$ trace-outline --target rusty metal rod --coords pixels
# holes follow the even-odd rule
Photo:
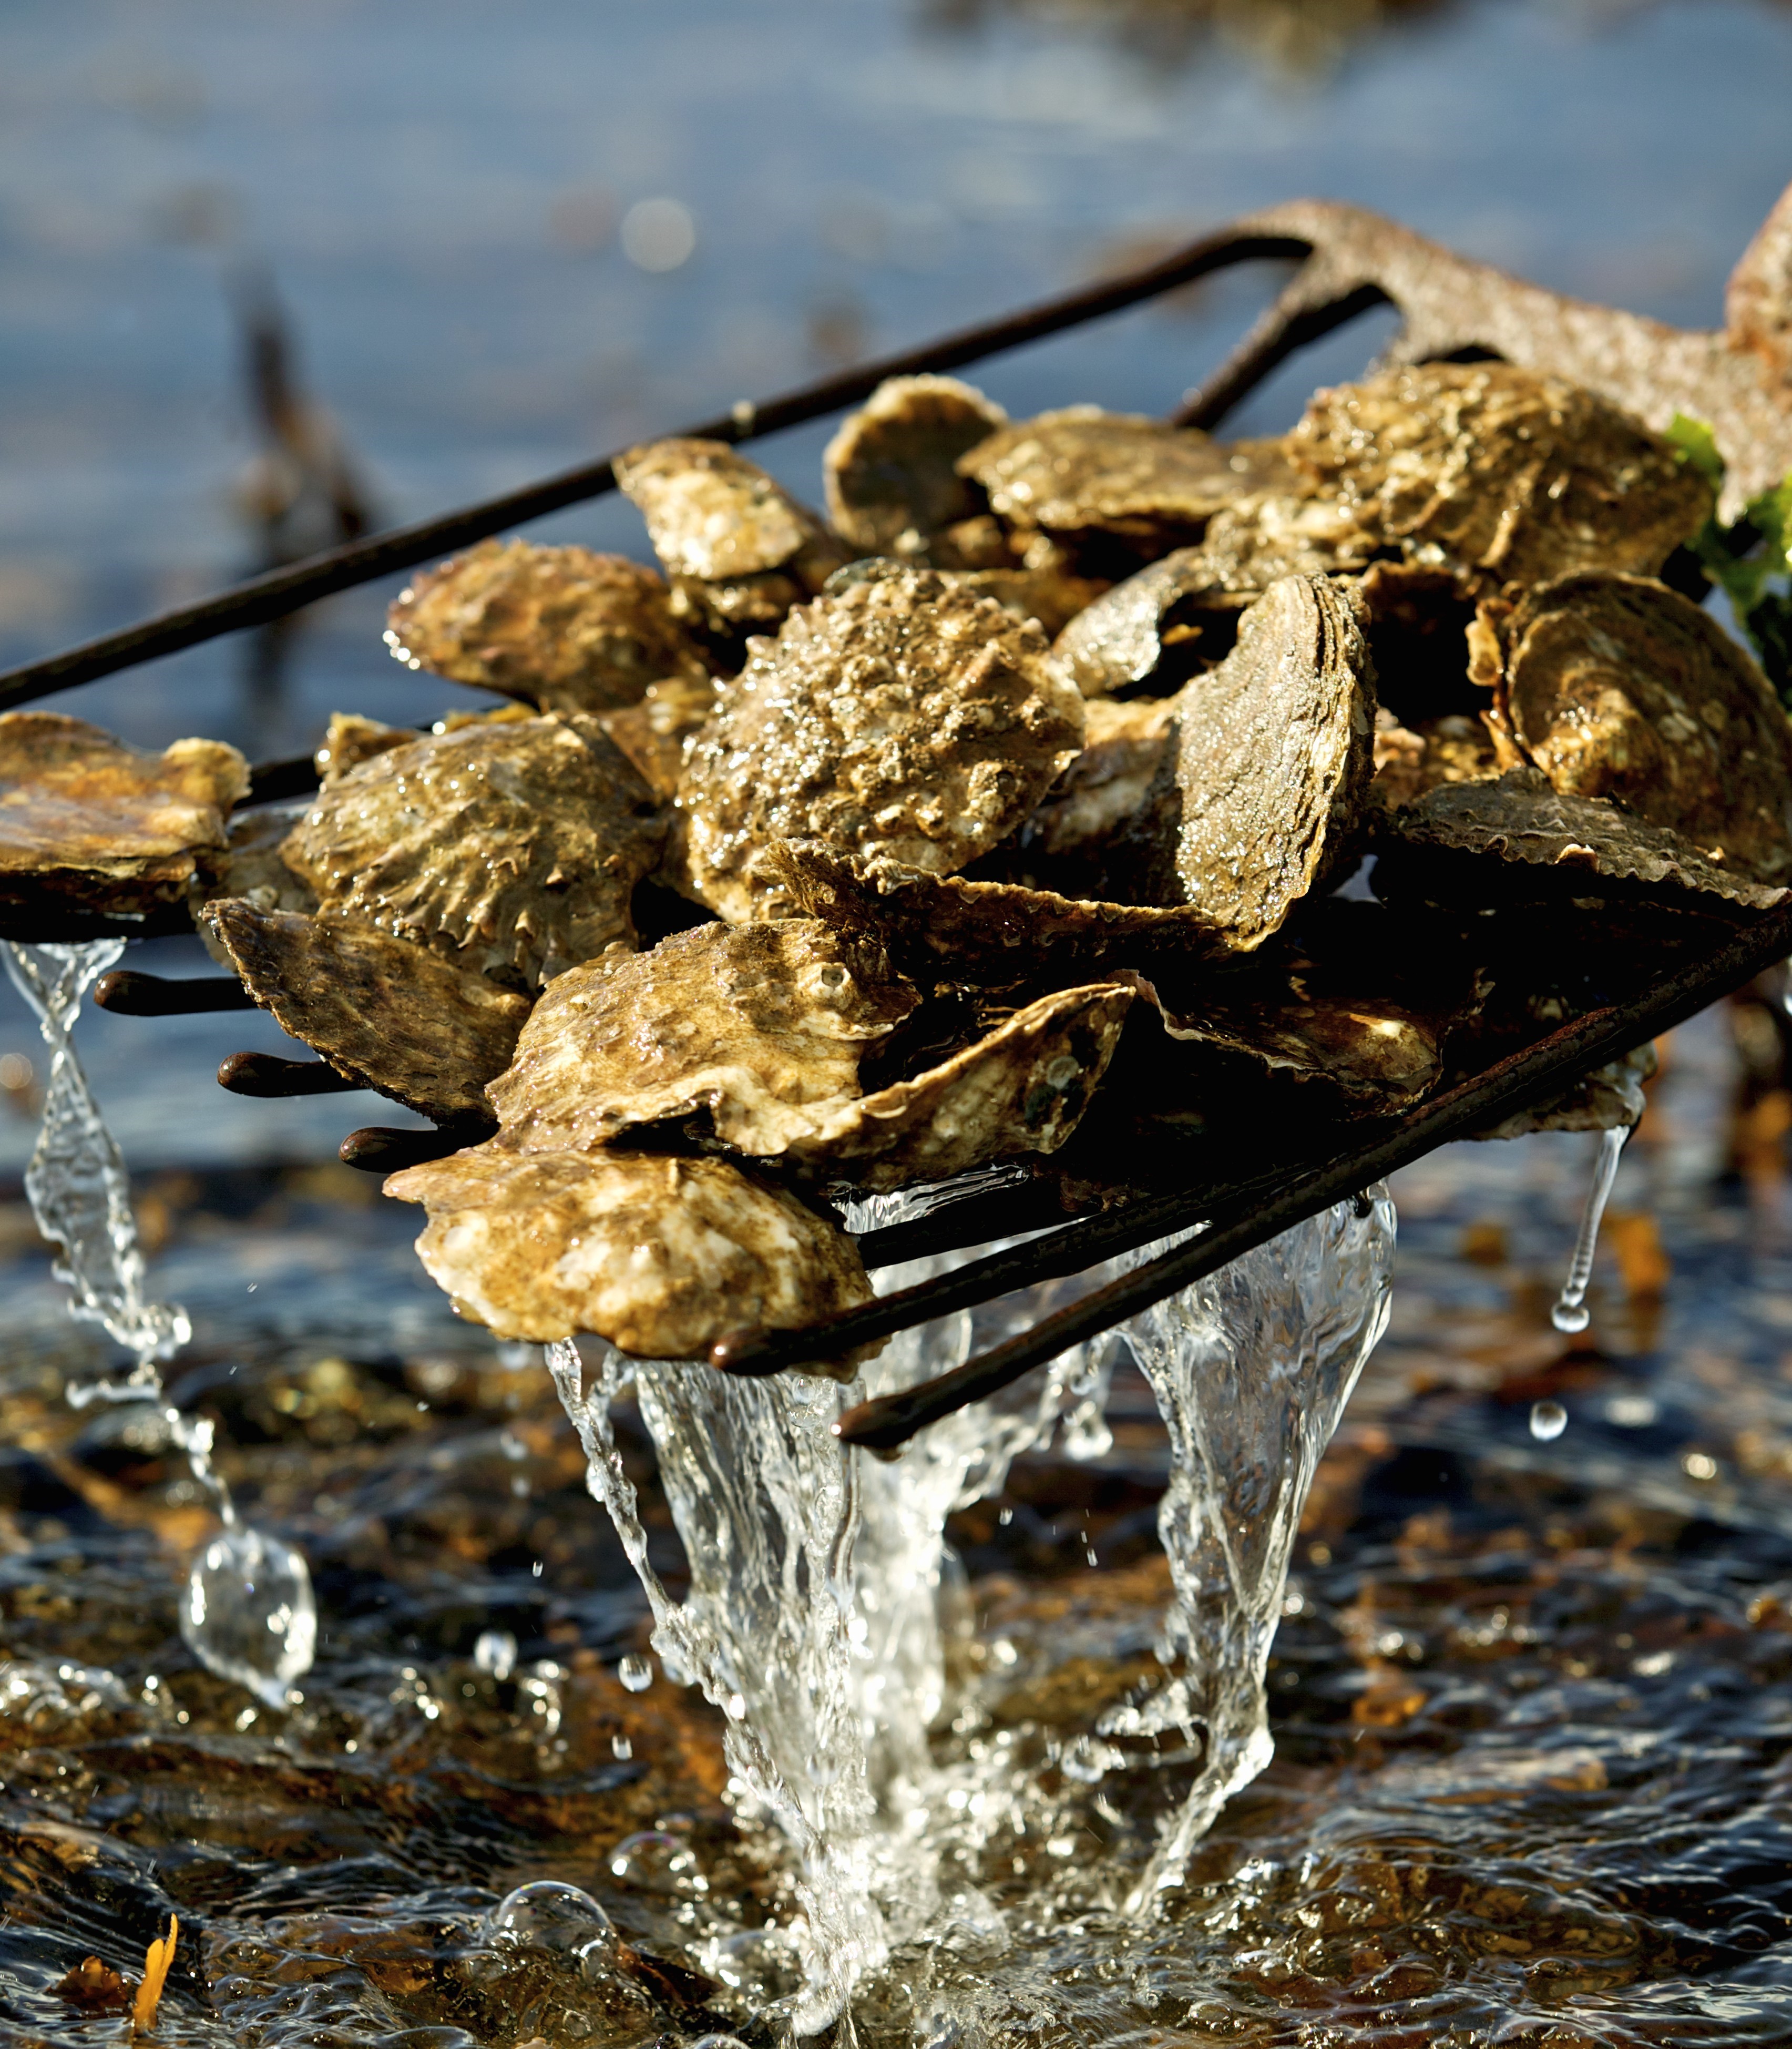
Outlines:
[[[94,1000],[98,1006],[115,1014],[136,1017],[157,1017],[253,1009],[255,1000],[235,977],[165,978],[135,970],[114,970],[102,976],[94,986]]]
[[[297,1060],[268,1054],[244,1051],[227,1056],[216,1071],[219,1085],[232,1093],[263,1099],[355,1091],[366,1084],[348,1079],[321,1060]]]
[[[250,579],[197,603],[180,607],[0,675],[1,711],[237,631],[266,623],[336,593],[408,569],[476,541],[606,493],[615,488],[614,455],[437,517],[378,534]],[[1202,238],[1167,258],[988,323],[969,328],[757,403],[744,402],[727,414],[673,431],[682,435],[738,444],[805,423],[858,402],[890,375],[953,369],[1120,310],[1234,264],[1252,260],[1304,258],[1312,245],[1300,238],[1229,229]]]
[[[1073,1345],[1103,1332],[1447,1142],[1470,1136],[1555,1094],[1576,1079],[1679,1024],[1792,953],[1792,900],[1752,920],[1714,954],[1627,999],[1577,1019],[1394,1122],[1380,1125],[1362,1143],[1331,1161],[1296,1166],[1273,1197],[1238,1215],[1203,1215],[1201,1198],[1185,1199],[1183,1214],[1156,1235],[1207,1223],[1206,1233],[1087,1296],[965,1365],[911,1389],[858,1405],[840,1417],[836,1431],[845,1441],[879,1451],[893,1450],[929,1424],[990,1394]],[[810,1358],[834,1358],[857,1339],[841,1334],[850,1315],[791,1336]],[[904,1328],[931,1317],[923,1289],[911,1291]],[[1147,1242],[1121,1223],[1113,1250],[1125,1251]],[[1061,1259],[1047,1258],[1040,1279],[1062,1272]]]

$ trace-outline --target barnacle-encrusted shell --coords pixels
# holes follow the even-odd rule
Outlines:
[[[791,615],[775,643],[756,642],[744,671],[722,686],[716,713],[691,745],[678,795],[688,819],[688,885],[693,894],[734,921],[787,915],[791,901],[766,858],[773,840],[814,836],[868,857],[886,855],[935,872],[949,873],[993,846],[1014,828],[1080,749],[1084,729],[1081,699],[1057,669],[1040,632],[935,573],[888,566]]]
[[[1292,479],[1275,444],[1230,447],[1195,430],[1174,428],[1147,417],[1110,413],[1086,404],[1048,413],[1000,430],[958,460],[959,472],[982,485],[995,511],[1019,525],[1068,533],[1093,530],[1150,542],[1195,537],[1213,515],[1235,499]]]
[[[649,684],[663,677],[702,674],[698,652],[672,616],[667,586],[655,573],[624,558],[574,546],[550,546],[492,538],[418,577],[391,608],[386,638],[396,659],[458,682],[515,698],[551,711],[599,711],[638,700]]]
[[[465,1315],[506,1338],[544,1343],[591,1331],[632,1355],[655,1359],[698,1359],[718,1338],[743,1328],[800,1327],[862,1304],[872,1293],[853,1239],[787,1192],[752,1180],[718,1157],[669,1157],[632,1153],[516,1153],[499,1139],[396,1174],[384,1184],[388,1195],[426,1205],[430,1223],[416,1244],[424,1266]]]
[[[1497,710],[1510,736],[1559,791],[1588,797],[1615,796],[1651,823],[1673,828],[1724,865],[1770,882],[1792,877],[1792,726],[1756,663],[1706,612],[1679,594],[1646,578],[1590,573],[1562,580],[1528,595],[1504,627],[1508,655]]]
[[[1294,904],[1325,880],[1355,846],[1372,767],[1373,671],[1352,593],[1320,578],[1285,578],[1242,617],[1236,648],[1218,668],[1191,682],[1179,698],[1180,821],[1175,868],[1186,898],[1241,951],[1253,949],[1280,927]]]
[[[1693,467],[1680,463],[1667,444],[1611,402],[1560,378],[1495,362],[1406,367],[1317,394],[1287,445],[1324,494],[1355,504],[1365,523],[1420,557],[1458,567],[1491,583],[1534,582],[1590,568],[1652,573],[1711,511],[1712,492]]]
[[[530,988],[614,943],[634,944],[629,899],[635,884],[655,865],[666,822],[640,776],[593,721],[551,717],[476,724],[379,753],[326,787],[280,850],[287,865],[315,888],[324,908],[430,946],[462,967]]]
[[[179,900],[196,867],[196,853],[224,844],[227,814],[248,791],[248,772],[242,756],[232,747],[204,739],[180,739],[159,755],[139,752],[92,724],[62,714],[29,710],[0,714],[0,900],[130,913]]]
[[[203,918],[258,1003],[270,1011],[285,1030],[318,1052],[337,1071],[441,1123],[489,1116],[484,1086],[507,1066],[530,1005],[527,998],[409,943],[350,920],[263,910],[245,900],[227,899],[208,904]]]
[[[900,1024],[918,1001],[914,988],[817,923],[794,921],[737,927],[712,924],[671,935],[648,952],[590,962],[558,978],[543,993],[517,1047],[515,1063],[490,1092],[508,1140],[531,1149],[587,1150],[632,1125],[709,1112],[717,1137],[746,1153],[775,1155],[860,1096],[857,1075],[862,1052]]]
[[[1638,817],[1614,802],[1555,791],[1539,770],[1526,767],[1509,772],[1493,781],[1442,784],[1393,815],[1387,832],[1390,850],[1473,853],[1500,862],[1553,869],[1592,892],[1600,879],[1651,885],[1657,892],[1692,892],[1757,911],[1773,907],[1785,894],[1715,864],[1682,834]]]
[[[975,388],[950,376],[923,375],[885,379],[864,406],[846,417],[823,456],[827,513],[835,530],[852,549],[861,555],[915,554],[925,550],[936,532],[977,514],[978,497],[955,467],[959,457],[1008,423],[1005,411]]]

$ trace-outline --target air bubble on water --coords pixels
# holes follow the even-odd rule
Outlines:
[[[232,1519],[203,1549],[192,1567],[180,1612],[181,1632],[189,1649],[211,1671],[245,1686],[272,1707],[285,1708],[292,1699],[292,1683],[311,1667],[316,1648],[317,1614],[309,1569],[302,1554],[274,1536]]]
[[[1591,1317],[1584,1305],[1584,1297],[1591,1278],[1601,1221],[1615,1177],[1620,1157],[1632,1127],[1623,1126],[1600,1133],[1600,1147],[1572,1258],[1568,1274],[1550,1317],[1555,1329],[1565,1334],[1576,1334],[1587,1328]]]
[[[573,1884],[555,1880],[537,1880],[517,1888],[488,1913],[484,1927],[488,1942],[512,1946],[528,1945],[570,1955],[581,1955],[594,1944],[608,1943],[614,1936],[613,1925],[606,1912],[590,1895]]]
[[[633,1834],[618,1843],[610,1856],[609,1869],[615,1880],[636,1892],[664,1896],[706,1890],[701,1880],[696,1857],[687,1841],[664,1830],[650,1830]]]
[[[1552,1441],[1562,1434],[1568,1421],[1568,1412],[1561,1404],[1551,1399],[1534,1402],[1530,1412],[1529,1427],[1534,1438],[1544,1442]]]
[[[515,1637],[508,1631],[488,1630],[480,1634],[473,1649],[473,1662],[476,1669],[500,1682],[509,1678],[515,1669],[519,1648]]]
[[[622,1658],[616,1668],[616,1676],[624,1687],[633,1693],[644,1691],[651,1685],[654,1675],[652,1662],[649,1658],[639,1654],[630,1654]]]

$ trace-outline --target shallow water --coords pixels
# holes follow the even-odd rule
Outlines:
[[[1786,177],[1792,10],[1763,4],[1254,8],[1028,4],[489,10],[402,3],[71,10],[26,0],[0,21],[0,655],[14,659],[224,580],[249,558],[229,496],[247,455],[224,286],[243,259],[265,259],[381,509],[410,517],[1067,282],[1116,256],[1299,191],[1355,197],[1528,273],[1683,321],[1715,321],[1727,266]],[[1740,1124],[1728,1111],[1740,1057],[1720,1017],[1682,1030],[1619,1176],[1579,1336],[1550,1326],[1593,1159],[1584,1138],[1454,1149],[1401,1175],[1393,1320],[1318,1471],[1268,1672],[1275,1761],[1224,1809],[1159,1921],[1122,1913],[1197,1766],[1134,1759],[1091,1779],[1087,1732],[1150,1683],[1171,1580],[1154,1535],[1169,1445],[1145,1382],[1129,1367],[1078,1459],[1035,1452],[950,1523],[940,1720],[925,1760],[942,1798],[945,1938],[897,1951],[853,2005],[866,2043],[1725,2043],[1792,2039],[1792,1236],[1776,1062],[1755,1013],[1737,1021],[1755,1083]],[[0,1281],[7,1302],[0,1390],[0,2035],[72,2046],[119,2036],[56,1989],[85,1954],[134,1977],[172,1907],[183,1930],[157,2039],[191,2043],[643,2043],[729,2030],[756,2045],[800,1980],[787,1852],[772,1822],[733,1818],[720,1713],[669,1680],[647,1647],[651,1617],[540,1360],[457,1323],[409,1250],[416,1218],[328,1158],[350,1125],[398,1114],[369,1100],[247,1104],[210,1086],[224,1053],[282,1043],[264,1019],[85,1020],[81,1052],[133,1168],[155,1294],[188,1308],[196,1336],[165,1376],[183,1412],[216,1420],[220,1464],[245,1518],[304,1549],[319,1605],[318,1656],[288,1713],[198,1667],[179,1635],[181,1590],[218,1523],[159,1424],[138,1409],[72,1412],[61,1391],[111,1360],[97,1332],[71,1324],[16,1181],[32,1146],[29,1084],[0,1106]],[[246,686],[239,647],[199,652],[64,701],[145,741],[212,730],[266,753],[307,743],[332,705],[419,719],[447,698],[384,660],[373,593],[317,616],[272,698]],[[1264,282],[1245,280],[991,367],[990,388],[1017,410],[1075,399],[1160,408],[1219,356]],[[654,1569],[682,1595],[685,1559],[638,1411],[616,1423]],[[627,209],[663,196],[691,210],[696,252],[672,272],[642,270],[623,246]],[[583,1888],[615,1925],[538,1911],[534,1942],[488,1918],[511,1887],[550,1878]],[[1357,367],[1370,335],[1343,335],[1255,402],[1246,426],[1278,425],[1312,379]],[[543,533],[639,550],[631,516],[614,506],[564,515]],[[768,459],[810,492],[820,432],[772,444]],[[41,1059],[31,1021],[6,990],[0,1050]],[[197,948],[161,946],[131,964],[198,972]]]

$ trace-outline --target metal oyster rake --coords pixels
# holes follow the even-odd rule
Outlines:
[[[801,1330],[743,1332],[715,1345],[711,1363],[729,1373],[760,1376],[824,1358],[1195,1229],[1199,1234],[949,1373],[847,1411],[837,1427],[845,1441],[888,1453],[923,1428],[1126,1319],[1435,1149],[1538,1104],[1728,993],[1792,952],[1792,899],[1744,921],[1708,956],[1565,1025],[1404,1115],[1356,1124],[1343,1152],[1284,1145],[1247,1178],[1168,1193],[1139,1192],[1098,1214],[1070,1221],[1048,1188],[1023,1185],[946,1198],[921,1219],[866,1233],[858,1242],[869,1267],[1034,1231],[1025,1243]],[[1293,278],[1230,359],[1177,412],[1177,423],[1211,428],[1289,355],[1378,304],[1393,304],[1406,317],[1396,360],[1495,356],[1576,378],[1662,425],[1677,410],[1712,422],[1735,461],[1792,469],[1792,406],[1774,395],[1760,366],[1759,308],[1792,304],[1782,247],[1792,223],[1790,189],[1739,266],[1731,291],[1732,332],[1687,335],[1624,313],[1559,297],[1456,256],[1372,214],[1320,202],[1300,202],[1234,224],[1156,263],[682,430],[688,436],[741,443],[843,410],[891,375],[950,371],[1153,298],[1236,263],[1265,259],[1297,262]],[[2,710],[289,612],[615,488],[608,458],[439,517],[348,544],[0,675]],[[166,1015],[255,1006],[231,978],[170,979],[115,970],[95,992],[103,1006],[128,1015]],[[266,1097],[352,1087],[324,1063],[239,1053],[220,1069],[220,1080],[239,1092]],[[454,1134],[367,1129],[344,1141],[343,1158],[371,1169],[439,1156],[461,1142]],[[309,758],[257,768],[249,802],[300,795],[317,781]],[[0,936],[37,939],[144,934],[146,926],[84,920],[63,930],[12,930]]]

